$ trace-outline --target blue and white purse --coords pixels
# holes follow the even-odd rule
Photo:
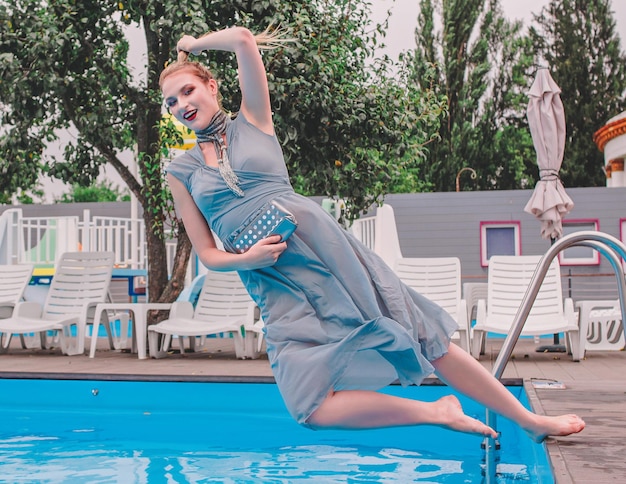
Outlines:
[[[281,235],[281,241],[287,240],[297,228],[297,222],[294,216],[286,209],[276,201],[272,200],[261,207],[261,209],[245,221],[240,228],[239,228],[229,236],[229,242],[235,252],[239,253],[243,253],[250,249],[255,243],[262,239],[272,235]]]

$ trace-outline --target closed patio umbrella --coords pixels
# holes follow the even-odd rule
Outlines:
[[[559,177],[559,173],[563,159],[566,133],[564,108],[560,96],[561,90],[551,76],[547,68],[540,68],[530,89],[527,116],[533,142],[537,155],[537,160],[540,176],[533,193],[524,210],[534,215],[541,221],[541,236],[553,242],[562,235],[562,218],[573,209],[574,203],[567,194]],[[539,346],[536,351],[541,352],[565,352],[565,346],[559,343],[559,334],[554,334],[553,345]]]
[[[527,116],[533,142],[537,155],[537,163],[539,168],[540,178],[530,199],[523,210],[532,214],[541,221],[541,236],[546,239],[554,240],[562,235],[562,218],[573,209],[574,203],[566,193],[559,177],[559,173],[563,159],[566,132],[564,108],[560,96],[561,90],[552,78],[547,68],[540,68],[530,89]]]

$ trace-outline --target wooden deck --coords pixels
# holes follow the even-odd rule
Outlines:
[[[577,413],[586,420],[587,428],[578,435],[548,440],[547,446],[558,484],[578,483],[585,484],[592,482],[596,484],[620,482],[626,481],[626,439],[623,434],[626,429],[626,354],[622,352],[588,352],[586,360],[576,363],[567,355],[560,353],[537,353],[533,340],[522,340],[517,345],[502,377],[523,379],[533,406],[537,412],[552,415],[564,413]],[[0,377],[24,373],[42,374],[48,376],[67,374],[143,375],[156,377],[206,376],[244,378],[251,377],[272,377],[266,357],[256,360],[235,360],[231,342],[216,344],[214,353],[176,355],[160,360],[138,360],[135,355],[100,349],[94,359],[83,356],[66,357],[55,351],[25,351],[18,348],[14,339],[10,353],[0,356]],[[480,361],[490,370],[502,341],[487,341],[487,354]],[[533,388],[533,382],[560,382],[565,388]]]

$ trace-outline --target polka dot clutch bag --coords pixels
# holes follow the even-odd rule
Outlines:
[[[229,240],[234,251],[238,253],[243,253],[250,249],[256,242],[271,235],[281,235],[281,240],[284,241],[294,232],[297,227],[297,222],[294,216],[287,210],[279,204],[272,200],[264,205],[254,216],[249,218],[241,227],[231,234]]]

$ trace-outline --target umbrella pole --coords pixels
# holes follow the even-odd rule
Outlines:
[[[535,352],[552,353],[566,353],[566,348],[564,344],[560,344],[560,338],[558,333],[553,335],[553,344],[549,345],[543,345],[536,348]]]
[[[560,337],[558,333],[554,333],[553,336],[553,344],[549,345],[543,345],[536,348],[535,352],[550,353],[565,353],[566,349],[565,345],[560,344]],[[556,239],[551,237],[551,246],[556,242]]]

